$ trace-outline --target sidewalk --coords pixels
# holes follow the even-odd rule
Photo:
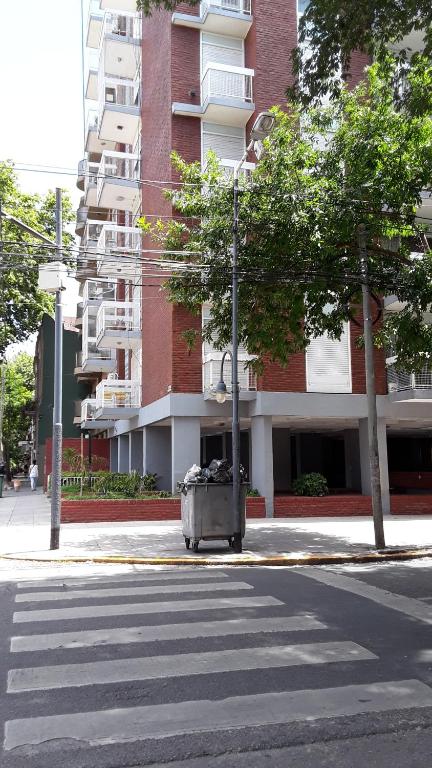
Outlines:
[[[224,542],[201,542],[198,555],[185,549],[180,523],[171,521],[114,523],[65,524],[61,529],[59,551],[49,551],[50,531],[50,503],[40,490],[34,493],[22,488],[18,493],[8,490],[0,501],[0,556],[42,560],[75,558],[80,560],[114,558],[148,558],[176,560],[244,563],[282,558],[320,562],[340,556],[345,560],[364,558],[374,550],[373,524],[371,518],[313,518],[252,520],[248,522],[243,554],[239,556],[232,553]],[[432,517],[423,516],[417,519],[412,517],[393,517],[385,521],[386,544],[391,548],[431,550],[422,554],[432,555]]]

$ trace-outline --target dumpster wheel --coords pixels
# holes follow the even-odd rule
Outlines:
[[[199,541],[194,541],[192,547],[194,552],[197,553],[199,548]]]
[[[185,538],[185,543],[186,549],[190,549],[190,538],[186,537]]]

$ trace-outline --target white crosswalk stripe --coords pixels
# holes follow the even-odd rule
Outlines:
[[[243,582],[210,582],[199,584],[183,583],[109,589],[66,590],[59,592],[47,592],[25,593],[18,594],[15,599],[16,602],[44,602],[87,599],[100,599],[154,595],[161,594],[171,594],[188,592],[203,592],[249,590],[253,587]]]
[[[5,724],[4,753],[19,747],[31,748],[34,754],[66,749],[73,743],[87,748],[166,738],[172,736],[288,723],[413,708],[432,707],[432,689],[418,680],[383,681],[352,684],[348,670],[361,663],[373,681],[378,657],[370,650],[346,638],[307,636],[302,643],[302,633],[335,631],[311,611],[286,616],[287,606],[275,596],[253,594],[253,585],[232,579],[220,571],[177,571],[151,572],[97,580],[70,579],[21,584],[15,600],[23,608],[13,614],[14,625],[28,625],[11,639],[10,648],[14,661],[8,674],[7,692],[14,700],[14,717]],[[241,674],[258,687],[258,672],[298,667],[321,669],[325,678],[332,678],[332,668],[346,676],[347,685],[303,690],[251,691],[250,682],[243,695],[217,699],[198,695],[190,700],[170,702],[170,682],[160,686],[166,702],[109,709],[98,703],[85,712],[74,711],[72,689],[81,689],[85,697],[94,695],[92,686],[122,686],[118,690],[127,691],[127,684],[144,681],[166,681],[204,675],[211,676],[200,684],[216,683],[218,674]],[[72,704],[61,714],[52,706],[57,692],[69,688]],[[24,716],[18,708],[34,695],[38,691],[38,717]],[[24,633],[40,623],[54,625],[55,632]],[[201,644],[191,648],[177,643],[195,639]],[[213,621],[200,614],[204,611],[218,612]],[[57,607],[57,601],[76,601],[75,605]],[[136,626],[117,626],[135,617]],[[156,643],[149,656],[144,655],[149,643]],[[69,620],[81,622],[68,630]],[[207,638],[210,646],[199,651]],[[168,615],[163,624],[158,614]],[[178,613],[188,614],[181,621]]]
[[[139,574],[135,573],[131,573],[120,579],[125,583],[157,581],[158,582],[164,581],[197,580],[217,579],[228,578],[228,574],[216,567],[187,569],[184,570],[176,567],[174,570],[166,571],[158,571],[148,570]],[[39,581],[24,581],[17,584],[17,590],[54,587],[56,588],[85,587],[91,585],[100,586],[102,589],[106,584],[119,583],[119,575],[116,576],[90,576],[86,578],[72,579],[54,579]]]
[[[11,652],[19,652],[103,646],[173,640],[253,634],[257,633],[292,632],[325,629],[326,625],[311,616],[302,615],[285,617],[271,617],[255,619],[231,619],[214,621],[134,627],[127,627],[23,636],[11,637]]]
[[[296,645],[274,646],[261,648],[244,648],[224,651],[191,653],[84,663],[17,669],[9,670],[7,692],[38,690],[141,680],[160,679],[168,677],[180,677],[193,675],[292,666],[307,664],[318,664],[376,659],[375,655],[355,643],[349,642],[332,642]]]
[[[352,685],[336,688],[250,695],[213,701],[201,700],[167,704],[13,720],[8,722],[5,729],[5,749],[10,750],[23,745],[41,745],[52,740],[71,739],[86,743],[91,746],[157,738],[210,731],[219,731],[250,726],[259,726],[341,716],[357,715],[367,712],[381,712],[419,707],[432,707],[432,689],[417,680],[404,680],[396,682]]]
[[[14,613],[13,618],[14,623],[24,623],[106,617],[125,615],[182,612],[188,611],[219,610],[234,608],[249,608],[282,605],[281,600],[268,596],[255,596],[251,597],[212,598],[158,602],[87,606],[68,608],[23,611]]]

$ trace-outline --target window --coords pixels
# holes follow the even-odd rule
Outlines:
[[[244,67],[244,53],[243,42],[241,39],[206,33],[201,33],[201,75],[204,74],[207,64],[212,63],[240,67]]]
[[[237,161],[241,159],[244,153],[246,147],[245,136],[245,129],[236,127],[203,122],[202,125],[202,164],[205,165],[206,157],[209,150],[213,150],[221,160],[227,159],[228,160]]]
[[[352,393],[349,323],[345,323],[340,340],[335,340],[325,334],[312,340],[306,351],[306,368],[307,392],[336,393]]]

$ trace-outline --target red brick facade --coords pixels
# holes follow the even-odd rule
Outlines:
[[[171,216],[172,207],[162,196],[161,185],[146,184],[146,179],[175,182],[178,178],[171,168],[170,153],[174,150],[189,162],[201,159],[201,121],[194,117],[172,116],[171,105],[175,102],[198,105],[200,101],[200,35],[199,30],[172,24],[170,12],[157,11],[143,21],[142,68],[144,75],[142,91],[142,214]],[[188,350],[181,332],[191,329],[200,331],[201,321],[181,308],[169,306],[160,289],[161,278],[146,277],[144,272],[142,296],[143,339],[142,346],[142,388],[144,405],[173,392],[198,393],[202,391],[201,346],[199,340],[192,351]],[[297,42],[297,13],[295,0],[276,0],[268,4],[261,1],[253,3],[253,23],[245,42],[245,65],[255,71],[253,87],[256,114],[276,104],[286,106],[286,88],[292,83],[291,53]],[[293,355],[287,368],[269,362],[257,383],[260,391],[306,392],[306,375],[305,354]],[[351,354],[353,394],[365,393],[364,353],[356,342],[362,330],[351,324]],[[377,393],[386,393],[384,353],[377,351],[375,356]],[[357,83],[368,60],[362,54],[354,53],[350,83]],[[197,15],[200,9],[181,2],[177,8],[178,12]],[[155,248],[155,243],[145,237],[144,248]]]
[[[103,438],[97,438],[93,437],[91,443],[93,457],[99,457],[105,460],[105,466],[103,469],[109,470],[110,448],[110,440]],[[72,448],[87,459],[89,455],[89,440],[82,438],[64,438],[62,442],[63,447],[63,451],[67,448]],[[43,473],[44,491],[47,487],[47,479],[52,470],[52,438],[47,438],[45,445],[45,455]],[[70,469],[63,460],[62,469],[66,470]]]

